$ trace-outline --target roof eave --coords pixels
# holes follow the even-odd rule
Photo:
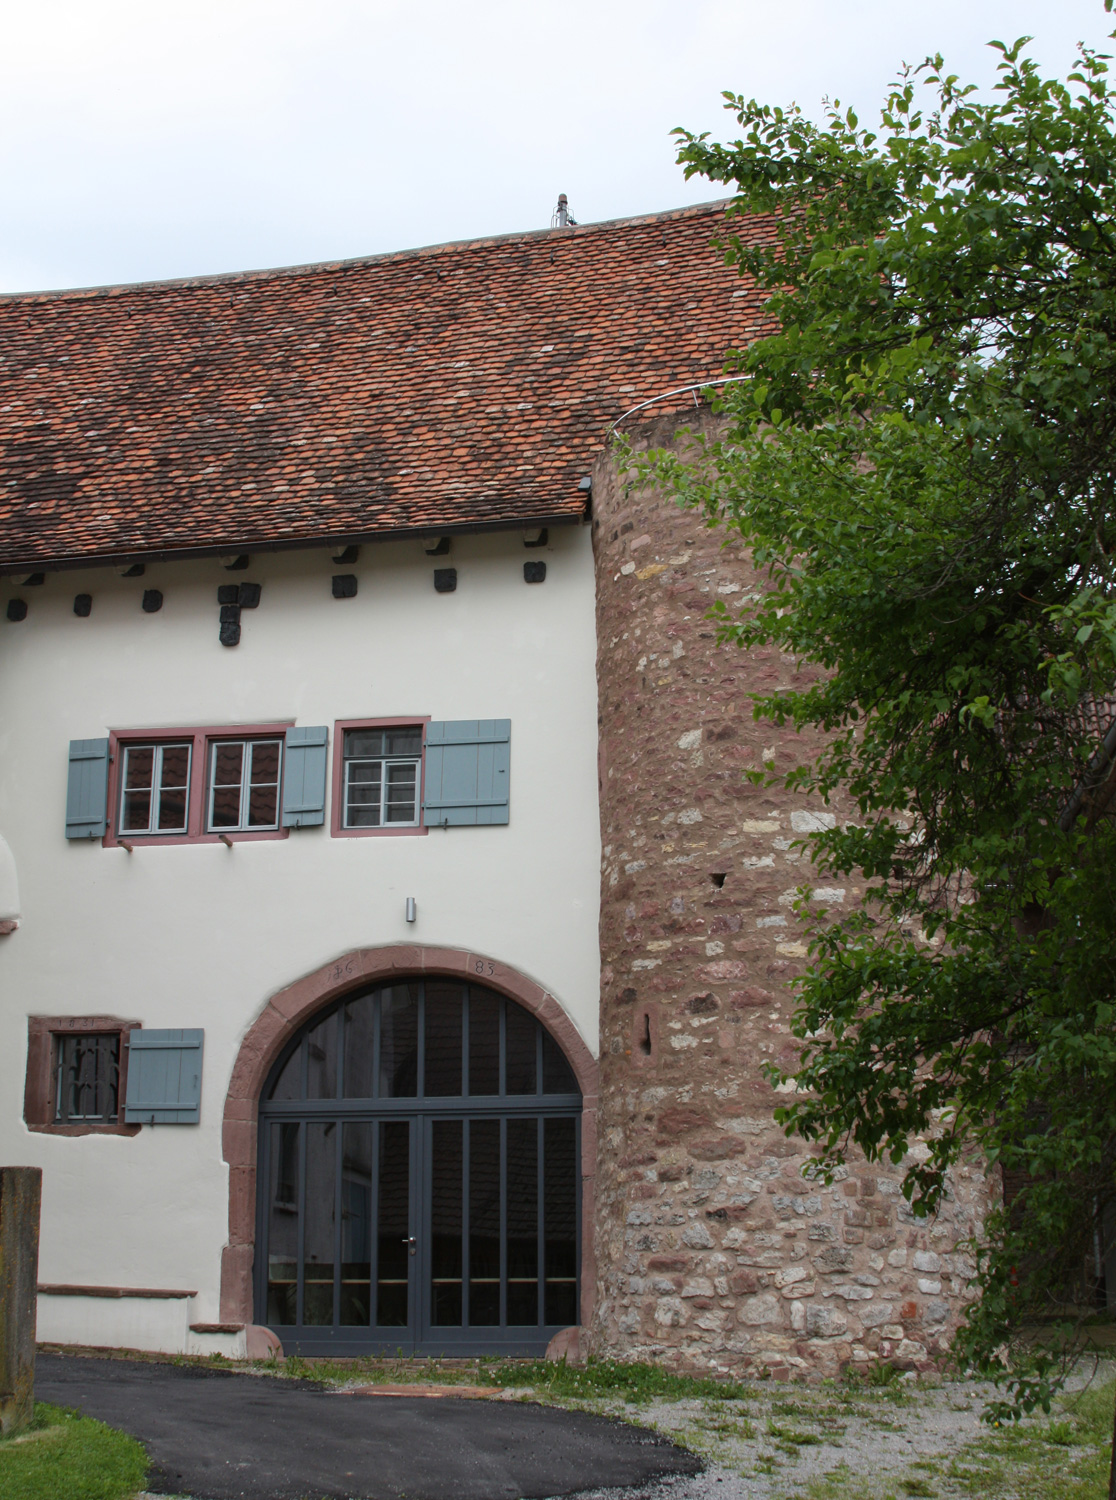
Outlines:
[[[447,536],[532,530],[541,528],[582,524],[590,516],[588,503],[580,512],[562,512],[475,523],[460,523],[429,527],[403,527],[365,532],[350,529],[340,533],[326,533],[290,539],[230,538],[203,546],[189,548],[133,549],[53,557],[0,558],[0,574],[11,575],[17,573],[74,571],[79,569],[153,562],[198,560],[229,555],[274,553]]]

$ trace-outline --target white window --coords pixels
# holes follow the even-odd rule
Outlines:
[[[275,829],[278,823],[282,752],[282,740],[268,739],[213,742],[210,747],[208,825],[209,832],[244,832]]]
[[[423,732],[421,726],[346,729],[344,736],[344,828],[417,826]]]
[[[190,771],[192,746],[189,742],[168,744],[131,744],[124,748],[120,826],[120,833],[150,834],[161,833],[185,833],[187,829]]]

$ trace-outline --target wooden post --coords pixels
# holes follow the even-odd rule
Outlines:
[[[29,1425],[33,1414],[36,1340],[36,1302],[42,1169],[30,1167],[0,1167],[0,1435],[8,1436]]]

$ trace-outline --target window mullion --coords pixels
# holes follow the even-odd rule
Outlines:
[[[207,755],[206,776],[207,780],[204,811],[204,829],[207,833],[214,830],[214,807],[216,787],[216,764],[218,748],[217,742],[209,742]]]
[[[247,740],[243,742],[242,755],[242,768],[239,811],[238,816],[237,831],[244,831],[246,827],[250,805],[252,753],[253,742]]]
[[[162,776],[163,745],[157,745],[152,760],[152,782],[149,809],[149,820],[147,833],[158,832],[158,813]]]

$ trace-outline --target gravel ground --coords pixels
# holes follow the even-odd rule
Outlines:
[[[593,1402],[593,1410],[614,1412],[654,1428],[704,1456],[707,1466],[704,1473],[626,1490],[592,1490],[566,1500],[808,1500],[813,1494],[846,1493],[851,1497],[939,1492],[934,1476],[967,1446],[987,1437],[990,1428],[979,1417],[993,1388],[933,1378],[901,1381],[889,1389],[849,1391],[837,1386],[755,1386],[751,1398],[742,1402],[656,1401],[618,1413],[615,1405]],[[1111,1380],[1112,1368],[1081,1371],[1068,1388],[1079,1389],[1090,1379]],[[905,1481],[926,1487],[907,1489]]]
[[[703,1473],[618,1489],[591,1489],[563,1500],[815,1500],[867,1500],[876,1497],[942,1493],[937,1476],[952,1459],[990,1434],[980,1415],[993,1388],[965,1382],[907,1376],[883,1388],[757,1383],[743,1400],[652,1400],[636,1405],[605,1399],[557,1402],[566,1407],[610,1416],[653,1429],[701,1455],[706,1465]],[[1070,1383],[1069,1390],[1079,1389],[1090,1380],[1111,1381],[1116,1366],[1106,1361],[1102,1367],[1082,1369]],[[509,1389],[494,1399],[528,1401],[538,1398],[531,1390]],[[140,1496],[135,1500],[169,1500],[166,1496]],[[1051,1420],[1039,1414],[1037,1425]]]

